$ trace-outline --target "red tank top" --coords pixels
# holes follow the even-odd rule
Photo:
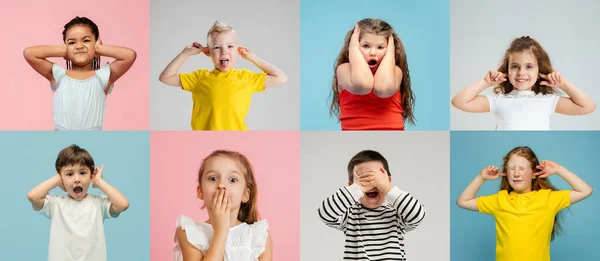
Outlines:
[[[379,98],[372,92],[365,95],[354,95],[344,89],[339,94],[340,109],[341,113],[340,118],[342,130],[404,130],[403,108],[402,108],[400,92],[396,92],[393,96],[386,98]]]

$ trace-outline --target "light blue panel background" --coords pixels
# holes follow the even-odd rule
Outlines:
[[[379,0],[375,1],[359,0],[334,0],[330,1],[302,0],[300,6],[300,19],[301,51],[300,55],[301,83],[301,130],[341,130],[340,125],[335,117],[329,118],[330,93],[334,70],[334,63],[343,45],[345,35],[360,20],[366,18],[377,18],[388,22],[398,34],[406,49],[411,83],[416,99],[414,111],[417,119],[416,126],[406,125],[406,130],[449,130],[449,42],[449,19],[450,13],[448,0]]]
[[[56,157],[62,149],[72,144],[76,144],[85,149],[93,156],[96,165],[104,164],[103,179],[124,194],[130,203],[130,208],[121,214],[118,218],[105,220],[105,230],[108,260],[149,260],[149,132],[105,132],[0,132],[0,175],[2,179],[3,187],[0,191],[3,209],[0,219],[0,260],[47,260],[50,228],[50,220],[38,212],[34,211],[26,197],[27,193],[38,184],[46,180],[56,173],[55,166]],[[90,185],[89,194],[104,194],[99,190],[94,188]],[[61,195],[67,194],[58,188],[54,188],[50,193]]]
[[[600,144],[600,132],[451,132],[451,256],[451,260],[469,261],[474,260],[495,260],[495,222],[493,216],[461,209],[454,203],[464,188],[488,165],[494,165],[501,167],[503,157],[515,146],[528,146],[533,149],[540,161],[546,159],[554,161],[566,167],[585,181],[594,189],[600,189],[600,177],[597,166],[600,155],[598,148]],[[573,205],[563,212],[563,229],[565,233],[555,238],[551,245],[551,260],[600,260],[600,252],[593,250],[598,247],[597,236],[600,232],[600,224],[597,219],[600,214],[600,201],[597,191],[585,200]],[[499,191],[500,179],[493,181],[487,181],[476,196],[494,194]],[[567,183],[555,174],[549,178],[554,186],[560,189],[572,189]]]

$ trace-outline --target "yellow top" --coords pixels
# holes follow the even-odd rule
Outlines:
[[[509,194],[505,189],[496,194],[477,198],[477,204],[479,212],[494,215],[496,222],[496,261],[550,261],[550,242],[555,216],[560,210],[570,205],[570,191],[566,190],[560,191],[553,191],[545,189],[522,194],[513,191]]]
[[[257,73],[244,69],[236,69],[232,68],[225,73],[217,69],[210,71],[202,69],[189,73],[184,73],[180,74],[180,78],[182,85],[182,89],[192,92],[193,107],[191,124],[192,130],[247,130],[248,128],[244,122],[250,107],[252,93],[264,91],[264,84],[266,77],[266,73]]]

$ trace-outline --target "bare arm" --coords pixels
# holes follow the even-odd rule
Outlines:
[[[260,261],[271,261],[273,260],[272,245],[273,244],[272,241],[271,235],[269,232],[265,243],[265,248],[264,252],[260,255],[259,260]]]
[[[111,203],[110,212],[111,216],[116,216],[120,213],[126,210],[129,206],[129,202],[122,193],[113,187],[103,179],[102,180],[103,164],[100,168],[96,168],[96,174],[94,175],[93,184],[97,187],[104,193],[105,193]]]
[[[179,75],[179,69],[188,58],[189,56],[198,54],[202,52],[208,56],[208,49],[196,42],[185,47],[183,51],[176,56],[166,67],[162,72],[159,77],[159,81],[167,85],[181,88],[182,84]]]
[[[51,57],[64,57],[68,54],[66,48],[63,44],[63,46],[34,46],[26,48],[23,52],[24,57],[31,67],[41,75],[47,79],[51,82],[53,86],[56,86],[55,80],[52,73],[52,67],[53,63],[45,59]]]
[[[356,24],[349,46],[349,62],[347,67],[341,68],[345,71],[338,71],[338,83],[342,83],[342,87],[352,94],[363,95],[370,93],[373,89],[374,79],[373,74],[360,51],[359,37],[360,33],[358,26]],[[340,65],[338,69],[342,66]]]
[[[238,50],[242,56],[244,58],[256,65],[259,69],[267,74],[264,85],[265,88],[281,85],[288,81],[287,75],[277,67],[262,59],[248,49],[240,46]]]
[[[574,189],[570,192],[570,203],[574,204],[588,197],[592,194],[593,190],[586,182],[581,179],[576,175],[563,166],[551,161],[547,160],[543,160],[538,167],[539,171],[533,174],[542,178],[546,178],[550,176],[555,173],[559,175],[563,179]]]
[[[102,45],[100,39],[96,47],[96,53],[101,56],[110,57],[115,59],[110,66],[111,71],[109,80],[107,86],[104,88],[108,88],[128,71],[136,60],[137,55],[135,51],[126,47],[116,46]]]
[[[565,84],[561,88],[570,98],[561,97],[557,103],[556,112],[561,114],[574,115],[582,115],[591,113],[595,110],[596,106],[594,102],[588,95],[578,88],[573,84],[565,80]]]
[[[495,86],[500,83],[506,81],[507,75],[496,71],[489,71],[487,75],[483,79],[479,80],[472,84],[466,87],[457,94],[451,101],[452,105],[458,109],[468,112],[490,112],[490,105],[488,99],[484,96],[478,94],[486,89],[491,86]]]
[[[475,211],[479,211],[477,203],[475,197],[478,191],[483,184],[487,180],[493,180],[506,175],[505,173],[500,173],[498,167],[492,166],[486,166],[476,177],[465,189],[458,198],[456,202],[459,207],[469,210]]]
[[[31,202],[33,208],[37,211],[41,210],[44,206],[45,198],[49,191],[61,184],[61,178],[59,174],[56,174],[49,179],[39,184],[32,189],[27,195],[28,200]]]
[[[189,242],[187,238],[186,232],[180,227],[181,228],[177,228],[177,230],[176,234],[183,257],[183,261],[199,261],[203,260],[203,256],[202,252],[195,247],[190,243]]]
[[[457,205],[462,208],[474,211],[478,211],[477,203],[475,197],[478,191],[485,181],[480,175],[477,175],[473,181],[468,185],[460,195],[456,202]]]
[[[395,47],[394,43],[393,36],[388,37],[388,44],[385,55],[382,60],[374,76],[374,80],[373,91],[375,95],[381,98],[386,98],[391,96],[395,94],[399,90],[403,75],[402,76],[402,71],[399,67],[395,65]]]

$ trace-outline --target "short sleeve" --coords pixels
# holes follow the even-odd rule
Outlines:
[[[570,195],[571,191],[567,190],[563,190],[559,191],[551,191],[549,195],[549,199],[548,201],[550,205],[554,210],[555,214],[556,213],[565,208],[570,206]]]
[[[52,73],[55,80],[56,86],[52,86],[52,83],[50,83],[50,88],[51,86],[52,91],[56,91],[60,82],[64,77],[66,74],[66,69],[62,67],[56,63],[53,63],[52,68]]]
[[[204,77],[205,77],[208,72],[206,69],[201,69],[190,73],[180,73],[179,75],[182,86],[182,89],[188,91],[193,92],[197,85],[200,80]]]
[[[550,99],[550,110],[551,114],[555,113],[558,102],[561,98],[561,96],[557,94],[552,94],[551,98]]]
[[[253,92],[261,92],[265,90],[265,82],[267,74],[265,73],[257,73],[246,69],[242,69],[242,78],[249,83],[249,84],[252,88]]]
[[[58,196],[51,194],[47,194],[45,198],[44,205],[42,209],[39,212],[43,215],[50,219],[51,219],[53,214],[54,204],[56,203],[57,199]]]
[[[252,258],[251,260],[257,260],[260,256],[265,250],[266,242],[268,235],[268,223],[266,220],[262,220],[256,222],[251,225],[252,229],[252,238],[251,242]]]
[[[477,198],[476,201],[478,209],[478,211],[485,214],[489,214],[493,215],[499,208],[498,198],[498,194],[493,194],[495,195],[484,196]]]
[[[176,228],[180,228],[185,231],[188,242],[198,249],[204,253],[208,250],[210,243],[210,236],[206,232],[201,230],[198,226],[191,218],[182,215],[177,218]],[[175,237],[176,243],[178,246],[177,237]]]
[[[96,196],[97,195],[94,196],[95,204],[101,208],[102,214],[103,219],[107,219],[114,218],[118,217],[120,213],[114,216],[111,215],[110,212],[111,203],[107,196],[102,195]]]
[[[488,97],[487,98],[489,103],[489,111],[494,114],[496,102],[500,96],[497,94],[488,94],[484,96]]]
[[[97,76],[100,80],[103,90],[105,89],[109,81],[111,72],[110,69],[110,63],[107,62],[106,64],[96,71],[96,74]],[[114,82],[109,88],[107,94],[109,94],[111,93],[114,86]]]

